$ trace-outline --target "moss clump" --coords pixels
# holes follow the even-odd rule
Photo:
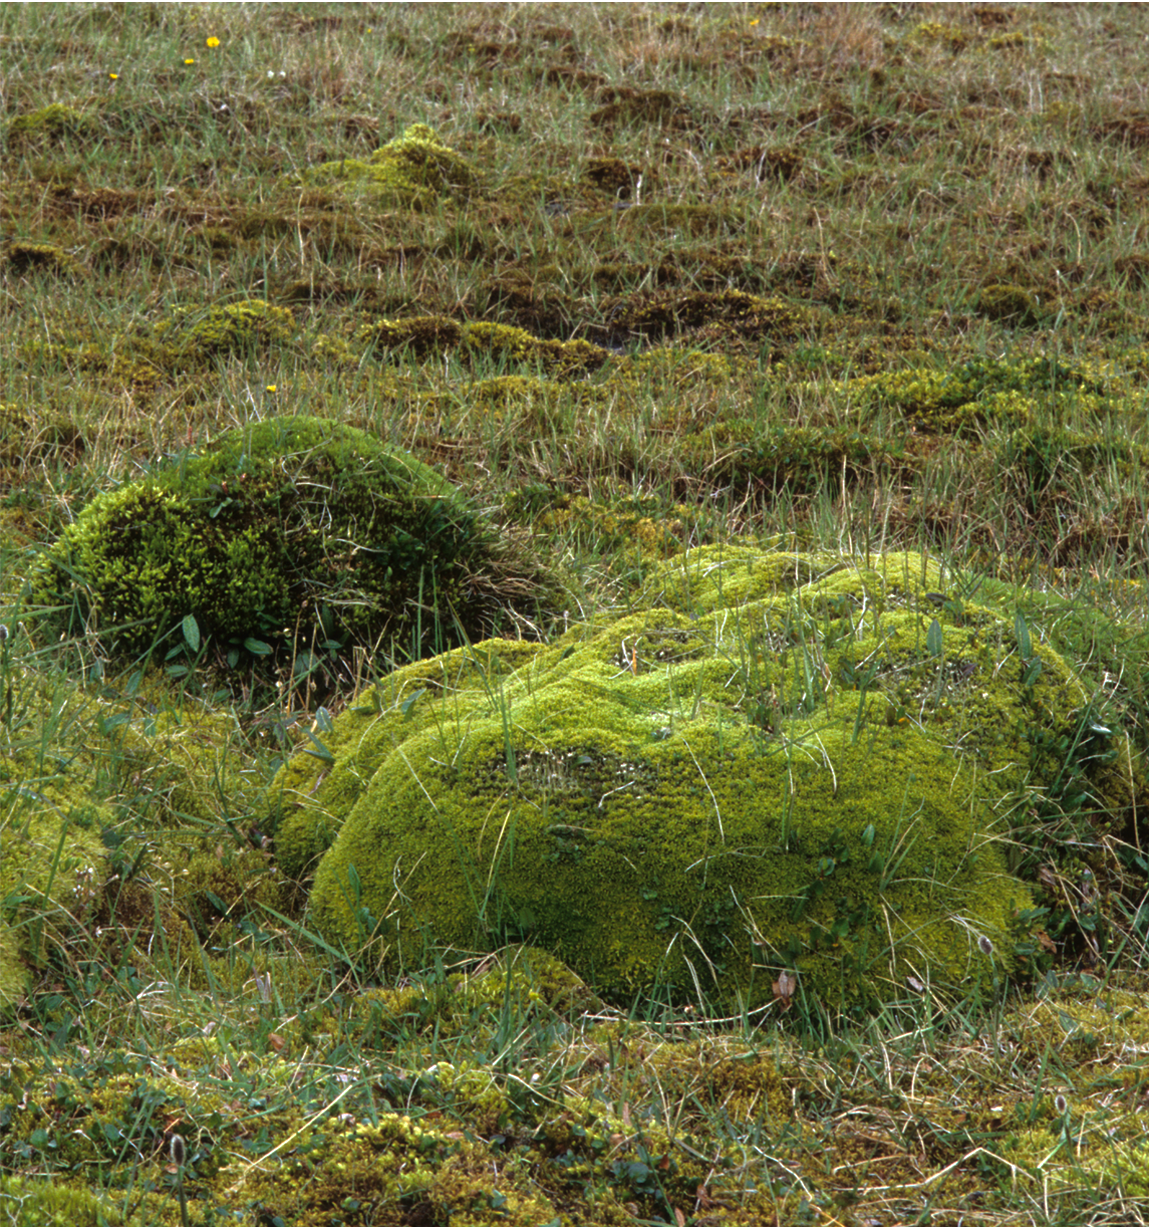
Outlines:
[[[69,254],[57,246],[45,243],[13,242],[7,245],[4,252],[5,267],[12,273],[21,274],[40,271],[61,276],[76,276],[81,272],[81,268]]]
[[[985,286],[979,295],[977,309],[979,314],[990,320],[1026,327],[1033,327],[1039,323],[1042,314],[1037,300],[1032,293],[1019,286],[1013,285],[994,284]]]
[[[644,168],[640,165],[612,157],[589,158],[584,169],[584,178],[597,189],[615,199],[626,200],[630,199],[639,183],[644,181]]]
[[[78,452],[83,449],[83,443],[76,428],[60,414],[39,405],[34,411],[16,404],[0,402],[0,460],[7,462],[38,460],[73,449]]]
[[[255,1164],[241,1174],[230,1192],[232,1204],[257,1202],[269,1220],[279,1219],[303,1227],[324,1227],[349,1215],[377,1222],[443,1222],[449,1219],[478,1226],[530,1227],[559,1217],[554,1204],[523,1176],[505,1172],[500,1180],[492,1173],[487,1145],[471,1135],[399,1114],[387,1114],[375,1124],[360,1122],[334,1129],[308,1130],[291,1154],[271,1168]],[[443,1061],[439,1067],[444,1078],[461,1079],[464,1097],[481,1081],[491,1082],[489,1073],[456,1069]]]
[[[8,139],[14,143],[24,143],[42,137],[83,136],[89,134],[95,127],[94,119],[75,108],[57,103],[26,114],[18,116],[8,125]]]
[[[1059,416],[1069,407],[1084,408],[1088,413],[1100,415],[1120,405],[1110,393],[1108,380],[1085,363],[1071,364],[1044,356],[1007,361],[978,359],[943,368],[913,368],[879,372],[833,383],[829,391],[849,397],[859,410],[862,423],[867,423],[883,409],[893,408],[918,427],[934,432],[961,435],[986,422],[1025,425],[1039,408],[1052,410]]]
[[[464,356],[474,359],[481,356],[504,362],[522,363],[540,367],[547,373],[560,377],[570,377],[599,369],[610,359],[609,351],[582,340],[560,341],[542,339],[525,330],[507,325],[481,322],[461,326],[447,316],[424,316],[397,320],[383,320],[360,328],[355,335],[356,340],[387,352],[410,352],[416,359],[460,347]]]
[[[40,764],[28,756],[0,758],[0,899],[5,901],[0,921],[0,1012],[6,1012],[27,990],[27,968],[41,965],[55,930],[68,911],[80,910],[89,890],[93,891],[104,856],[99,833],[111,820],[110,811],[93,801],[83,774],[54,760]]]
[[[478,415],[489,421],[511,421],[525,429],[544,429],[566,428],[589,410],[605,407],[610,401],[613,389],[610,384],[594,385],[582,381],[570,382],[520,375],[506,375],[485,379],[478,379],[447,392],[429,394],[419,398],[415,415],[420,422],[433,420],[446,430],[448,423],[461,423]]]
[[[797,426],[774,426],[764,430],[757,421],[743,419],[720,423],[683,440],[684,456],[709,472],[713,478],[744,483],[748,478],[774,489],[809,490],[822,488],[829,478],[853,484],[878,468],[891,473],[912,471],[918,462],[905,450],[904,440],[880,438],[876,433]]]
[[[606,548],[631,553],[639,558],[648,557],[664,558],[683,551],[685,538],[697,514],[685,506],[668,508],[654,499],[631,498],[612,505],[597,504],[584,496],[566,496],[551,504],[538,521],[546,531],[574,538],[585,548],[596,550]]]
[[[463,337],[466,348],[473,356],[484,355],[500,360],[537,364],[547,373],[562,377],[568,377],[597,370],[609,360],[611,355],[607,350],[579,339],[562,342],[555,340],[542,340],[523,330],[506,325],[491,323],[476,323],[464,326]]]
[[[766,299],[735,290],[718,292],[662,292],[649,295],[638,295],[606,306],[612,331],[651,337],[659,337],[710,326],[717,335],[736,335],[752,339],[791,339],[810,329],[813,316],[809,308],[791,304],[779,299]]]
[[[670,204],[656,202],[635,205],[620,211],[617,216],[619,229],[633,238],[646,237],[690,235],[696,237],[740,234],[746,231],[749,223],[746,218],[732,211],[711,205]]]
[[[406,353],[419,360],[459,345],[463,332],[461,326],[447,316],[424,316],[394,320],[382,320],[374,324],[365,325],[356,332],[356,341],[369,343],[375,348],[384,352]]]
[[[277,648],[290,649],[297,678],[352,644],[417,656],[465,637],[479,639],[505,614],[531,604],[534,589],[479,517],[439,473],[353,428],[304,417],[263,422],[223,434],[205,452],[96,498],[45,555],[35,593],[45,604],[63,607],[57,619],[67,631],[93,631],[115,653],[141,654],[157,644],[199,652],[210,646],[232,665],[246,652],[265,656]]]
[[[601,92],[607,104],[590,114],[589,121],[596,126],[611,127],[619,123],[648,122],[676,129],[692,128],[697,125],[696,111],[682,96],[665,90],[638,90],[628,87],[613,87]]]
[[[478,186],[478,176],[473,167],[451,147],[443,143],[435,131],[425,124],[412,124],[404,133],[374,152],[368,161],[346,159],[325,163],[307,171],[309,182],[348,182],[367,189],[380,203],[389,202],[415,207],[426,206],[445,195],[467,196]]]
[[[156,333],[178,360],[262,349],[273,343],[289,340],[294,330],[294,318],[290,309],[271,305],[264,300],[246,300],[225,306],[214,305],[206,309],[192,308],[176,308],[167,319],[156,324]]]
[[[99,1199],[86,1190],[50,1182],[45,1179],[27,1179],[15,1176],[0,1176],[0,1214],[5,1222],[21,1227],[111,1227],[122,1222],[120,1212],[110,1203]]]
[[[717,173],[729,175],[748,170],[754,170],[756,181],[761,182],[770,177],[786,182],[793,179],[804,166],[805,158],[799,149],[789,147],[769,148],[758,145],[741,149],[730,155],[716,158],[713,165]]]
[[[518,933],[554,952],[598,989],[617,996],[660,984],[685,995],[700,986],[727,1000],[770,1001],[779,969],[793,969],[807,998],[857,1006],[902,995],[914,984],[989,989],[1012,966],[1015,918],[1032,903],[1027,887],[1007,872],[993,811],[1011,791],[1038,787],[1055,768],[1030,743],[1034,729],[1073,736],[1085,694],[1055,653],[1027,642],[1025,662],[1002,668],[1015,632],[1009,617],[947,600],[938,570],[915,555],[891,556],[869,570],[844,557],[714,547],[694,551],[655,570],[649,611],[569,634],[503,674],[443,658],[458,684],[427,686],[427,663],[417,675],[400,670],[330,731],[328,767],[300,756],[283,773],[276,793],[285,808],[276,843],[286,866],[318,865],[311,899],[317,921],[331,939],[355,948],[370,939],[388,970],[421,957],[426,939],[472,948]],[[1101,773],[1093,787],[1120,808],[1122,781]]]

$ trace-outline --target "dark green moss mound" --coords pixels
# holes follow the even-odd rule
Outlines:
[[[978,313],[989,319],[1020,326],[1031,327],[1040,323],[1041,311],[1036,298],[1027,290],[1019,286],[994,284],[986,286],[981,292],[978,302]]]
[[[51,244],[30,242],[10,243],[4,253],[4,265],[7,271],[19,275],[36,271],[44,271],[51,274],[67,276],[74,276],[82,271],[74,259],[59,247]]]
[[[224,306],[214,305],[204,310],[178,308],[156,326],[156,332],[170,347],[173,356],[180,359],[241,352],[267,348],[272,342],[289,340],[294,324],[292,313],[288,308],[272,306],[262,300],[247,300]]]
[[[35,595],[57,607],[67,630],[95,632],[115,653],[144,653],[161,641],[198,651],[210,643],[234,665],[244,650],[261,656],[289,646],[299,663],[355,644],[413,655],[483,635],[530,601],[533,585],[496,544],[491,530],[448,482],[429,467],[351,427],[304,417],[261,422],[223,435],[205,452],[96,498],[47,554]]]

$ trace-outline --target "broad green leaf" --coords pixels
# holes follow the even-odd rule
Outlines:
[[[198,624],[193,614],[189,613],[183,618],[181,626],[183,637],[185,642],[193,654],[198,654],[201,647],[201,637]]]
[[[1030,632],[1023,614],[1018,612],[1015,619],[1015,632],[1017,639],[1019,651],[1023,661],[1029,661],[1033,654]]]
[[[943,631],[941,626],[937,619],[933,619],[927,633],[927,650],[932,657],[937,657],[942,654],[943,646]]]

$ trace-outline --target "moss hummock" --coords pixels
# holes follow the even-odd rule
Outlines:
[[[311,183],[347,182],[368,190],[377,203],[390,203],[415,208],[424,207],[444,196],[466,194],[475,188],[478,180],[477,173],[463,157],[443,142],[435,131],[427,125],[417,123],[407,127],[403,134],[375,151],[368,160],[344,159],[324,163],[309,170],[306,177]]]
[[[311,417],[272,419],[223,434],[203,454],[169,464],[148,477],[97,497],[46,554],[36,589],[38,600],[62,607],[57,619],[68,631],[92,631],[118,653],[215,649],[233,664],[243,654],[265,655],[282,646],[293,649],[297,672],[307,673],[319,661],[352,645],[416,656],[489,633],[500,614],[534,599],[531,583],[508,563],[491,530],[456,490],[432,468],[356,429]]]
[[[295,758],[279,778],[278,854],[289,873],[305,875],[316,865],[312,901],[316,922],[334,942],[371,949],[389,970],[418,961],[431,940],[472,949],[518,936],[551,950],[602,991],[617,997],[656,986],[759,1004],[775,995],[779,970],[795,972],[806,997],[849,1006],[900,997],[926,986],[989,990],[1013,966],[1013,937],[1031,894],[1006,868],[1008,797],[1041,786],[1042,763],[1029,734],[1035,724],[1055,734],[1079,724],[1087,697],[1063,661],[1000,614],[950,597],[937,567],[915,555],[892,555],[867,568],[846,557],[712,546],[662,565],[639,613],[569,633],[549,648],[491,643],[396,672],[335,722],[316,751]],[[1123,783],[1116,773],[1095,783],[1117,806]]]

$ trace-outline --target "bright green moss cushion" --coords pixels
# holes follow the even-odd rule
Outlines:
[[[301,878],[314,871],[313,918],[332,942],[368,950],[388,970],[419,962],[431,942],[474,950],[514,936],[548,948],[603,992],[619,996],[664,985],[679,995],[707,994],[752,1005],[771,999],[780,970],[795,971],[801,993],[844,1006],[904,996],[929,984],[961,990],[1009,971],[1020,913],[1033,904],[1028,888],[1008,871],[1005,851],[1015,799],[1042,782],[1030,731],[1075,729],[1087,698],[1065,663],[1043,644],[1019,640],[1009,617],[950,597],[936,568],[916,555],[891,556],[867,568],[847,558],[728,547],[696,550],[659,571],[640,612],[570,633],[548,648],[495,641],[397,671],[340,717],[280,774],[277,845],[284,868]],[[1122,779],[1114,772],[1096,783],[1119,794]]]

